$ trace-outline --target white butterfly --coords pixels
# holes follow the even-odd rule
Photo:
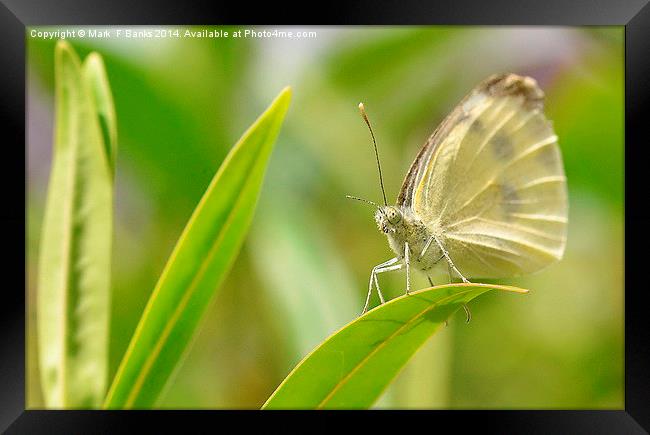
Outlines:
[[[432,134],[418,154],[406,175],[395,206],[387,206],[384,192],[384,205],[378,206],[375,217],[379,229],[386,234],[389,244],[397,256],[372,268],[367,299],[363,311],[367,310],[374,283],[382,304],[384,299],[379,286],[377,274],[406,268],[406,292],[410,292],[410,268],[414,267],[428,274],[436,268],[447,266],[451,278],[452,272],[466,282],[468,278],[500,278],[535,272],[562,258],[566,243],[568,212],[566,180],[556,134],[543,112],[543,93],[534,79],[513,74],[491,76],[471,91]],[[371,127],[361,103],[362,116]]]

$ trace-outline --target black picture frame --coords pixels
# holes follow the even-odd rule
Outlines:
[[[392,0],[379,5],[370,1],[303,5],[301,24],[362,24],[567,25],[625,25],[625,201],[626,205],[625,220],[625,409],[618,411],[575,410],[513,411],[427,411],[411,413],[432,430],[443,425],[458,430],[476,425],[483,432],[510,433],[552,433],[629,434],[650,432],[650,340],[642,277],[642,247],[648,244],[648,233],[643,227],[650,219],[640,206],[647,183],[640,166],[646,161],[641,155],[650,143],[647,122],[643,118],[650,101],[650,7],[647,0],[518,0],[493,0],[489,2],[462,0],[431,2]],[[223,411],[25,411],[25,273],[19,275],[20,263],[25,267],[26,189],[17,180],[26,180],[25,107],[25,27],[32,25],[189,24],[259,23],[263,20],[287,25],[287,10],[296,6],[273,4],[266,5],[196,4],[187,2],[157,1],[136,2],[100,0],[83,2],[79,0],[0,0],[0,106],[2,110],[4,163],[0,172],[1,186],[11,186],[4,194],[10,198],[0,213],[7,257],[3,262],[4,276],[12,277],[0,300],[0,429],[12,433],[106,433],[127,432],[144,423],[148,432],[160,433],[170,431],[179,420],[184,430],[204,426],[216,430],[222,425]],[[399,419],[410,426],[411,416],[398,416],[390,411],[363,415],[364,425]],[[262,412],[256,414],[276,421],[288,430],[299,427],[282,412]],[[352,413],[317,413],[319,419]],[[239,412],[234,414],[245,425],[249,420]],[[314,413],[299,413],[302,418]]]

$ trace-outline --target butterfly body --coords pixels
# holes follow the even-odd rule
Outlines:
[[[374,284],[382,301],[377,274],[406,268],[407,292],[410,288],[410,267],[428,272],[437,265],[447,264],[451,273],[465,281],[469,278],[502,278],[536,272],[561,259],[565,250],[568,219],[567,186],[557,137],[543,111],[544,94],[533,78],[511,74],[493,75],[475,87],[451,112],[423,145],[405,177],[395,206],[379,206],[375,218],[379,229],[386,234],[390,247],[398,255],[372,269],[365,311]]]
[[[406,248],[408,244],[411,265],[420,270],[426,272],[433,268],[443,258],[441,250],[435,243],[431,243],[434,233],[439,239],[443,237],[441,229],[433,224],[426,225],[410,208],[397,206],[382,206],[376,212],[375,219],[380,230],[386,235],[389,245],[399,260],[404,261],[406,254]]]

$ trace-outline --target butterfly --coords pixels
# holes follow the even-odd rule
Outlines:
[[[568,200],[566,179],[557,137],[550,122],[543,113],[544,93],[533,78],[508,73],[489,77],[474,88],[454,109],[427,140],[417,155],[404,180],[395,205],[387,205],[375,136],[362,103],[359,108],[372,136],[384,203],[380,205],[357,197],[350,198],[365,201],[377,207],[374,217],[378,227],[386,236],[395,257],[374,267],[371,272],[368,292],[362,314],[366,312],[374,285],[382,304],[384,302],[377,276],[383,272],[406,269],[406,294],[410,292],[411,268],[425,272],[432,286],[430,274],[438,268],[447,266],[450,279],[455,276],[466,282],[471,278],[505,278],[538,271],[562,258],[566,244],[568,217]],[[469,322],[469,309],[464,305]]]

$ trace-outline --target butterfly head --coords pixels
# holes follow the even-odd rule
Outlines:
[[[395,233],[398,225],[402,222],[403,218],[402,213],[397,206],[380,206],[377,210],[375,214],[375,219],[379,229],[386,234]]]

